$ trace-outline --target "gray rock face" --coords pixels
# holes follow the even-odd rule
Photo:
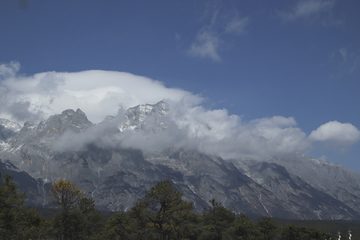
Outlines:
[[[284,166],[273,163],[254,161],[242,162],[242,164],[247,166],[243,170],[245,174],[256,182],[272,192],[281,203],[282,206],[294,214],[297,218],[304,219],[347,219],[347,216],[353,216],[350,218],[357,218],[358,212],[344,203],[323,191],[321,191],[309,184],[301,178],[288,172]]]
[[[356,219],[359,215],[355,210],[340,201],[325,193],[316,189],[298,177],[289,173],[284,167],[273,163],[261,162],[255,161],[248,165],[247,172],[242,169],[237,169],[232,163],[226,162],[219,158],[211,157],[194,152],[181,152],[165,157],[147,156],[147,160],[159,166],[166,166],[182,174],[185,183],[197,195],[206,200],[214,198],[222,202],[224,206],[238,213],[242,212],[248,215],[256,215],[286,218],[309,219]],[[247,174],[241,173],[240,170]]]
[[[318,190],[322,191],[349,206],[356,211],[360,213],[360,174],[342,165],[331,163],[321,160],[312,158],[300,153],[295,154],[270,157],[264,160],[265,161],[271,163],[275,163],[285,167],[289,173],[297,176]]]
[[[161,180],[170,179],[176,187],[184,191],[184,200],[193,202],[196,211],[202,213],[204,207],[209,206],[209,200],[214,198],[228,208],[237,213],[244,213],[250,216],[264,216],[305,219],[360,219],[360,211],[357,204],[359,196],[358,189],[347,180],[357,184],[360,180],[359,174],[353,173],[350,178],[346,176],[348,169],[330,164],[326,165],[328,174],[319,174],[315,179],[305,172],[308,168],[301,169],[284,160],[286,164],[278,157],[270,158],[262,162],[256,161],[225,161],[218,157],[206,155],[195,151],[180,149],[170,149],[160,152],[143,152],[137,149],[123,148],[115,139],[125,132],[147,130],[154,126],[154,131],[166,130],[169,108],[165,103],[161,102],[155,105],[138,106],[127,111],[122,125],[116,127],[112,122],[117,120],[113,117],[107,117],[104,122],[97,125],[92,124],[81,110],[67,110],[38,124],[28,122],[20,129],[15,127],[12,133],[1,141],[0,162],[2,172],[10,171],[17,174],[17,178],[26,180],[29,184],[26,190],[30,194],[29,203],[45,206],[52,201],[48,194],[51,184],[61,179],[70,180],[89,197],[93,198],[100,209],[115,211],[126,211],[146,195],[146,190]],[[322,172],[325,164],[301,155],[294,155],[294,161],[310,161],[315,172]],[[346,184],[350,184],[346,189],[348,196],[337,191]],[[337,178],[328,176],[335,173]],[[351,192],[350,187],[356,189]],[[113,139],[112,144],[107,143]]]
[[[10,138],[14,136],[20,131],[21,127],[19,124],[9,121],[10,120],[0,118],[0,141],[5,141]]]

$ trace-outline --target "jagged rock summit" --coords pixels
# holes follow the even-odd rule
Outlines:
[[[190,149],[168,148],[161,151],[144,151],[134,148],[126,147],[121,143],[125,136],[131,138],[131,134],[143,131],[151,131],[155,134],[168,129],[171,110],[166,103],[160,102],[153,105],[147,104],[128,109],[123,116],[107,116],[101,124],[92,124],[81,110],[66,110],[60,114],[54,115],[38,124],[28,122],[22,127],[5,119],[0,119],[0,161],[1,172],[9,172],[16,175],[15,179],[29,194],[29,204],[47,206],[50,202],[48,194],[52,183],[61,179],[69,180],[85,192],[87,197],[92,197],[99,209],[115,211],[126,211],[145,195],[145,191],[161,180],[170,179],[176,187],[184,191],[184,200],[193,202],[195,210],[201,213],[204,207],[209,206],[209,200],[214,198],[238,214],[244,213],[250,216],[264,216],[299,219],[360,219],[359,189],[360,175],[340,165],[330,164],[299,154],[276,156],[261,160],[224,160],[218,156],[212,156]]]
[[[20,131],[21,127],[18,123],[16,123],[9,121],[10,120],[0,118],[0,140],[5,141],[9,138],[13,137],[15,135]]]

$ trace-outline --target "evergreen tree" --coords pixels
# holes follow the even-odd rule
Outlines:
[[[279,227],[277,224],[277,222],[273,219],[269,217],[264,217],[260,219],[257,224],[257,227],[261,233],[262,239],[266,240],[270,240],[275,239],[278,233]]]
[[[12,180],[13,176],[7,173],[4,178],[0,172],[0,239],[27,239],[32,238],[39,235],[39,231],[40,225],[43,220],[35,211],[34,209],[27,209],[25,202],[27,196],[25,192],[19,192],[18,187]]]
[[[235,213],[227,209],[214,199],[210,200],[212,207],[208,208],[204,208],[205,212],[202,218],[203,222],[203,230],[198,239],[206,239],[211,240],[209,239],[219,240],[223,239],[223,234],[226,234],[226,231],[232,226],[235,219]]]
[[[280,239],[282,240],[286,240],[290,239],[295,240],[300,240],[305,239],[305,227],[299,227],[295,226],[292,224],[288,224],[284,226],[283,226],[281,230],[281,235]]]
[[[177,189],[175,189],[170,180],[159,182],[149,190],[146,193],[146,195],[143,201],[148,213],[149,223],[159,235],[160,239],[180,239],[193,232],[189,224],[189,220],[193,218],[192,210],[193,206],[191,202],[187,202],[182,200],[183,193]]]
[[[327,233],[324,231],[320,229],[314,228],[310,228],[294,226],[293,224],[288,224],[284,226],[283,226],[281,230],[280,240],[318,240],[329,239],[331,238],[331,234]]]
[[[140,201],[126,213],[118,213],[109,219],[105,232],[104,237],[114,239],[119,237],[122,239],[160,239],[164,240],[177,239],[196,239],[196,222],[199,218],[198,215],[192,212],[193,207],[191,203],[182,200],[183,193],[175,188],[169,180],[159,182],[149,190],[146,193],[145,198]]]
[[[233,226],[229,228],[226,234],[226,239],[247,240],[252,240],[259,239],[260,234],[259,230],[255,227],[255,225],[247,216],[242,213],[242,214],[235,219]]]
[[[60,180],[59,182],[54,183],[52,187],[51,192],[55,199],[57,204],[56,207],[59,208],[59,212],[53,217],[54,228],[56,235],[59,239],[78,239],[81,231],[81,226],[82,218],[81,214],[78,210],[79,203],[83,196],[83,192],[76,188],[76,186],[69,181]]]
[[[95,236],[99,234],[104,226],[104,218],[98,210],[97,210],[93,199],[89,198],[81,198],[79,205],[79,209],[81,216],[81,227],[82,231],[81,236],[86,239],[91,239],[95,238]]]

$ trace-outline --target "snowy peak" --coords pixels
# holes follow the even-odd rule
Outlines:
[[[128,109],[125,114],[125,120],[123,124],[120,128],[120,131],[145,129],[160,130],[166,128],[167,124],[166,123],[166,116],[170,115],[170,110],[168,105],[165,102],[161,101],[156,104],[152,105],[151,104],[139,105],[135,107]]]
[[[13,137],[14,136],[21,130],[21,126],[18,123],[12,122],[9,120],[0,118],[0,141],[5,141],[9,138]]]

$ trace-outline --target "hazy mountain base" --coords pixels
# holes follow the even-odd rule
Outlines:
[[[303,169],[289,166],[283,167],[280,162],[270,163],[255,161],[235,161],[231,163],[220,158],[188,150],[169,150],[154,154],[134,149],[121,147],[121,143],[115,137],[125,135],[131,138],[131,131],[142,129],[142,122],[146,121],[147,114],[153,116],[166,115],[166,108],[161,104],[135,108],[130,110],[122,132],[112,124],[115,119],[109,117],[101,124],[95,125],[88,121],[85,114],[80,110],[67,110],[60,114],[52,116],[39,124],[26,123],[19,132],[16,128],[1,142],[0,158],[4,164],[3,168],[32,178],[29,202],[39,205],[49,205],[48,186],[60,179],[69,180],[85,191],[87,197],[92,197],[99,208],[103,210],[120,211],[128,210],[145,195],[145,190],[160,180],[170,179],[176,187],[184,191],[184,200],[194,202],[195,211],[201,213],[204,207],[209,205],[208,201],[213,198],[223,203],[225,207],[237,213],[244,213],[249,216],[264,216],[305,219],[360,219],[357,190],[360,186],[352,183],[359,183],[360,175],[353,172],[347,185],[339,182],[336,174],[320,180],[338,188],[328,188],[324,185],[319,186],[304,175],[307,170],[306,165],[302,165]],[[297,155],[290,155],[284,158],[296,156],[298,165],[303,159],[315,162],[320,161]],[[327,167],[334,170],[329,173],[338,173],[339,166],[328,165]],[[343,166],[341,174],[345,175],[350,171]],[[340,198],[342,191],[346,193],[347,199]],[[159,120],[159,132],[165,123]],[[303,172],[293,171],[289,173],[287,169],[298,169]],[[2,131],[6,130],[7,123],[3,125]],[[350,205],[351,199],[355,203]],[[321,163],[317,168],[322,168]]]

